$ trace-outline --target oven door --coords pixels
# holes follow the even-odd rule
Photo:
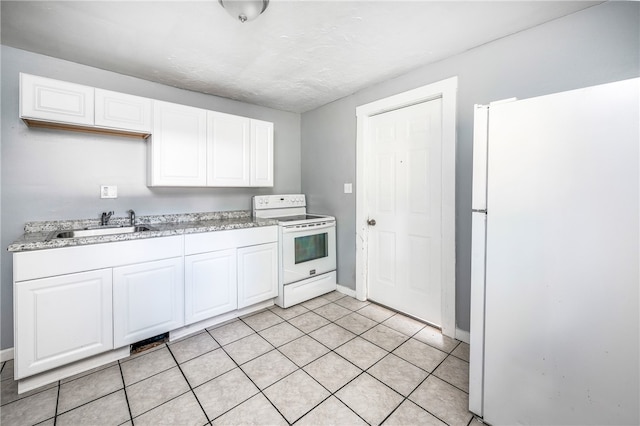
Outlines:
[[[283,283],[287,284],[332,271],[336,269],[336,251],[335,222],[313,226],[302,227],[296,226],[282,227],[282,249]]]

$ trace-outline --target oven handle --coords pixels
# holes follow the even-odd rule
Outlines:
[[[326,224],[310,227],[299,228],[295,226],[291,226],[291,227],[284,226],[282,232],[285,233],[304,232],[324,229],[331,228],[335,227],[335,222],[326,223]]]

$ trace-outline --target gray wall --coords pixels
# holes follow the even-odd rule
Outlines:
[[[244,209],[249,209],[251,195],[278,193],[299,193],[301,181],[300,170],[300,115],[183,90],[8,47],[2,46],[1,100],[2,104],[1,179],[1,224],[2,264],[0,293],[1,349],[13,347],[12,276],[12,256],[5,248],[23,233],[24,223],[28,221],[80,218],[97,218],[102,211],[113,210],[117,216],[125,216],[128,209],[134,209],[138,215]],[[275,186],[271,188],[173,188],[147,188],[146,183],[146,143],[140,139],[75,132],[28,128],[18,117],[18,72],[24,72],[131,94],[275,122]],[[117,184],[119,198],[112,200],[98,198],[100,184]]]
[[[309,211],[336,215],[338,225],[338,282],[355,290],[355,255],[356,251],[355,194],[343,194],[343,182],[355,182],[356,158],[356,106],[454,76],[459,77],[457,117],[456,176],[456,322],[458,328],[469,331],[472,149],[473,105],[512,97],[527,98],[639,76],[640,32],[640,2],[608,2],[493,42],[366,89],[302,115],[302,191],[308,195]]]

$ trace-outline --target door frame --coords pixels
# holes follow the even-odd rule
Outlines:
[[[458,77],[457,76],[404,92],[356,107],[357,127],[356,156],[356,297],[360,300],[366,300],[368,293],[368,227],[366,223],[368,216],[367,202],[366,157],[366,150],[370,136],[370,118],[375,115],[435,99],[442,98],[442,151],[441,155],[442,165],[442,220],[441,224],[442,240],[441,274],[442,332],[446,336],[455,337],[456,328],[455,313],[455,164],[456,142],[456,112]]]

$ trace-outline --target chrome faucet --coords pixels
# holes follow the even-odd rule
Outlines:
[[[135,211],[131,209],[129,210],[128,210],[130,225],[131,226],[135,226]]]
[[[114,213],[115,212],[112,211],[108,212],[103,212],[101,216],[101,226],[105,226],[109,224],[108,223],[111,217]]]

